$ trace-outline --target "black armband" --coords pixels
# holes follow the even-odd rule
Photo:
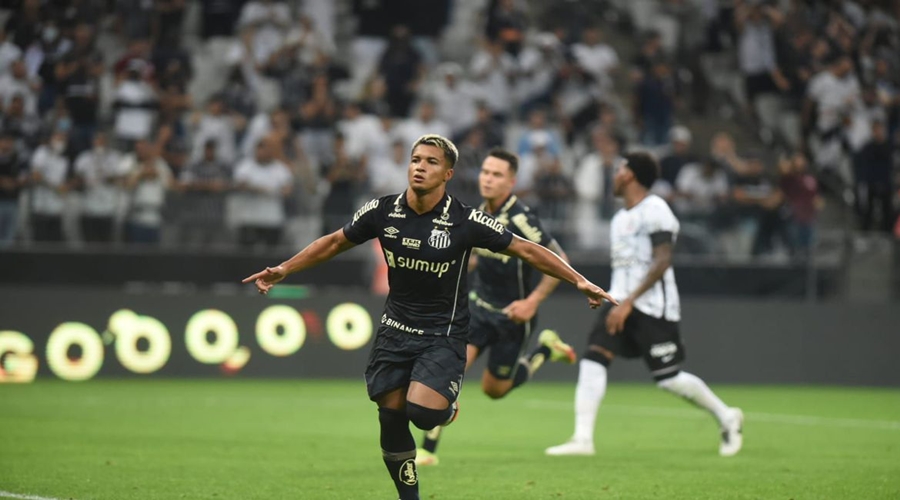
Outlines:
[[[667,231],[661,231],[650,234],[650,238],[652,243],[652,246],[655,247],[666,244],[674,244],[674,237],[673,232]]]

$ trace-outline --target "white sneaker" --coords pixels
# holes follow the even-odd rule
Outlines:
[[[545,454],[551,456],[594,456],[595,451],[593,443],[589,441],[576,440],[573,438],[566,443],[548,448],[545,450]]]
[[[739,408],[731,408],[731,414],[722,427],[721,434],[721,440],[719,452],[720,456],[729,457],[736,455],[741,450],[743,442],[742,430],[744,418],[743,411]]]

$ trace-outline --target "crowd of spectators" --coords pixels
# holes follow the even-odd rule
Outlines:
[[[806,254],[814,243],[823,182],[838,179],[850,190],[839,194],[857,207],[861,229],[893,228],[900,85],[897,11],[876,1],[786,2],[780,5],[752,1],[562,2],[411,0],[323,0],[97,1],[22,0],[11,9],[0,33],[0,247],[19,242],[64,242],[71,246],[131,243],[209,248],[299,245],[341,226],[364,199],[404,189],[409,145],[423,133],[438,133],[455,139],[461,156],[449,190],[468,203],[479,204],[477,180],[481,159],[492,146],[506,146],[521,155],[516,193],[537,210],[566,248],[603,249],[610,219],[619,206],[612,194],[612,176],[626,150],[651,149],[660,159],[662,177],[653,190],[667,200],[683,221],[683,251],[695,253]],[[722,131],[701,142],[680,118],[706,112],[702,88],[715,89],[715,73],[723,53],[734,58],[741,85],[737,96],[767,149],[738,151],[734,138]],[[610,19],[610,11],[632,17],[627,38],[610,44],[624,23]]]

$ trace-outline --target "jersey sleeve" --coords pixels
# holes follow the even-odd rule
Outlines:
[[[508,230],[505,226],[488,214],[480,210],[469,208],[466,221],[466,229],[469,236],[468,243],[470,247],[474,247],[485,248],[494,252],[500,252],[504,250],[511,244],[513,237],[513,233]]]
[[[352,219],[343,227],[343,231],[346,238],[353,243],[358,245],[366,241],[377,237],[381,211],[379,210],[382,200],[378,199],[373,199],[362,206],[354,215]]]
[[[543,228],[539,218],[531,211],[517,214],[511,217],[510,221],[513,227],[513,232],[528,240],[546,247],[550,245],[554,240],[551,234]]]
[[[680,225],[676,217],[669,207],[664,201],[660,200],[660,202],[654,205],[647,215],[645,220],[647,233],[655,245],[660,236],[653,236],[661,233],[669,236],[669,240],[673,242],[678,233]]]

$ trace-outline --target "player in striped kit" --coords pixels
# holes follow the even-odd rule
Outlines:
[[[717,420],[721,429],[720,456],[733,456],[741,450],[743,414],[739,408],[729,407],[717,397],[701,379],[681,369],[685,354],[679,333],[680,301],[672,264],[672,251],[679,229],[679,222],[663,199],[648,192],[659,175],[659,166],[648,153],[634,153],[625,156],[625,161],[617,167],[613,181],[615,195],[623,198],[625,207],[617,212],[611,221],[611,238],[612,276],[610,294],[619,301],[619,306],[604,305],[589,339],[588,347],[580,362],[575,401],[575,433],[567,443],[546,449],[547,455],[591,455],[595,453],[593,438],[596,415],[606,390],[608,367],[616,356],[627,358],[642,357],[659,387],[681,397],[710,412]]]

